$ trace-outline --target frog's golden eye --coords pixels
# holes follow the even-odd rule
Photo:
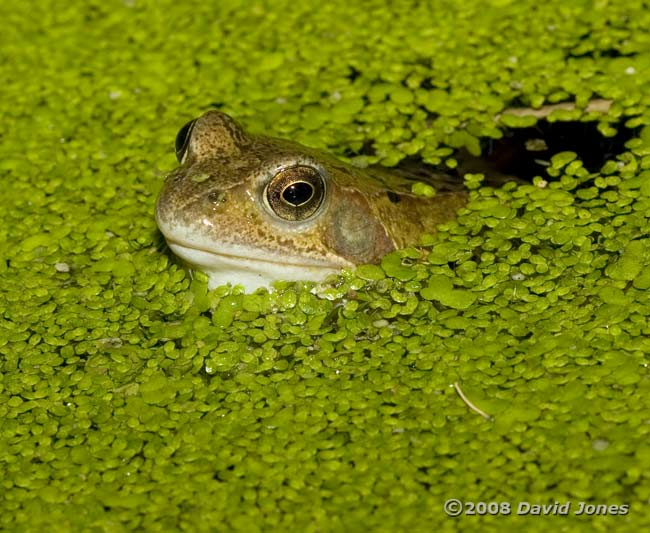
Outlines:
[[[184,156],[188,146],[191,135],[192,130],[197,119],[193,119],[184,125],[179,131],[176,137],[175,142],[175,148],[176,156],[179,162],[181,162]]]
[[[274,213],[284,220],[295,221],[303,221],[314,215],[323,202],[325,191],[325,183],[323,177],[315,168],[308,166],[295,166],[280,171],[269,181],[265,192],[267,201]]]

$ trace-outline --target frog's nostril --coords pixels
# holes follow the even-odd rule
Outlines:
[[[208,200],[214,205],[218,205],[225,202],[226,200],[226,193],[223,191],[218,190],[216,191],[210,191],[207,196]]]

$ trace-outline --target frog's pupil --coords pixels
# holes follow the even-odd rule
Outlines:
[[[310,200],[314,193],[313,185],[300,181],[288,185],[282,192],[282,198],[288,203],[294,206],[299,206],[304,204]]]

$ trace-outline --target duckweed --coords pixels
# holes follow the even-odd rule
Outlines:
[[[46,1],[4,3],[2,83],[0,235],[0,529],[15,531],[324,531],[589,530],[638,531],[648,527],[650,452],[648,445],[650,273],[650,113],[647,106],[649,13],[643,2],[432,2],[399,9],[384,2],[175,2],[165,1],[58,3]],[[208,291],[205,274],[187,273],[168,251],[153,219],[153,205],[165,173],[175,165],[173,142],[178,127],[210,107],[224,108],[253,130],[327,149],[360,164],[395,164],[408,156],[454,169],[456,147],[475,153],[508,128],[534,127],[537,119],[516,109],[575,101],[578,109],[555,111],[548,120],[593,120],[607,137],[629,127],[631,140],[592,174],[574,152],[557,153],[531,184],[489,188],[478,173],[463,177],[471,197],[456,219],[423,237],[421,246],[388,254],[381,263],[346,271],[321,285],[278,282],[275,291],[245,295],[235,286]],[[565,502],[631,506],[625,515],[529,516],[515,513],[519,502]],[[447,517],[442,504],[451,497],[466,502],[511,502],[512,514]],[[492,417],[488,421],[468,408],[455,391],[453,383]],[[607,113],[582,111],[593,97],[613,101]]]

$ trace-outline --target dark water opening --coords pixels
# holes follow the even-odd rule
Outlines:
[[[424,162],[420,156],[407,157],[391,170],[413,180],[430,181],[427,177],[442,173],[462,182],[462,176],[467,173],[483,173],[486,177],[486,183],[497,187],[509,181],[531,182],[535,176],[547,177],[545,170],[550,164],[551,158],[556,154],[567,151],[575,152],[588,172],[598,172],[606,162],[613,159],[625,151],[625,143],[639,134],[639,128],[629,129],[624,126],[625,119],[610,125],[617,130],[616,136],[606,137],[600,132],[596,121],[584,122],[579,121],[551,122],[545,119],[539,119],[535,126],[523,128],[503,128],[503,137],[499,139],[483,138],[480,142],[482,152],[480,156],[474,156],[462,148],[452,155],[459,163],[457,168],[451,169],[443,165],[435,166]],[[369,142],[356,154],[345,154],[349,156],[374,154]]]
[[[536,175],[545,175],[545,168],[555,154],[566,151],[575,152],[588,172],[597,172],[608,161],[625,151],[624,144],[636,135],[636,130],[625,128],[622,123],[612,125],[618,131],[614,137],[606,137],[597,129],[598,122],[593,121],[589,122],[572,121],[568,122],[551,122],[542,118],[534,127],[520,128],[505,128],[503,138],[497,140],[489,139],[482,142],[483,153],[482,157],[490,167],[501,173],[515,176],[528,182]]]

